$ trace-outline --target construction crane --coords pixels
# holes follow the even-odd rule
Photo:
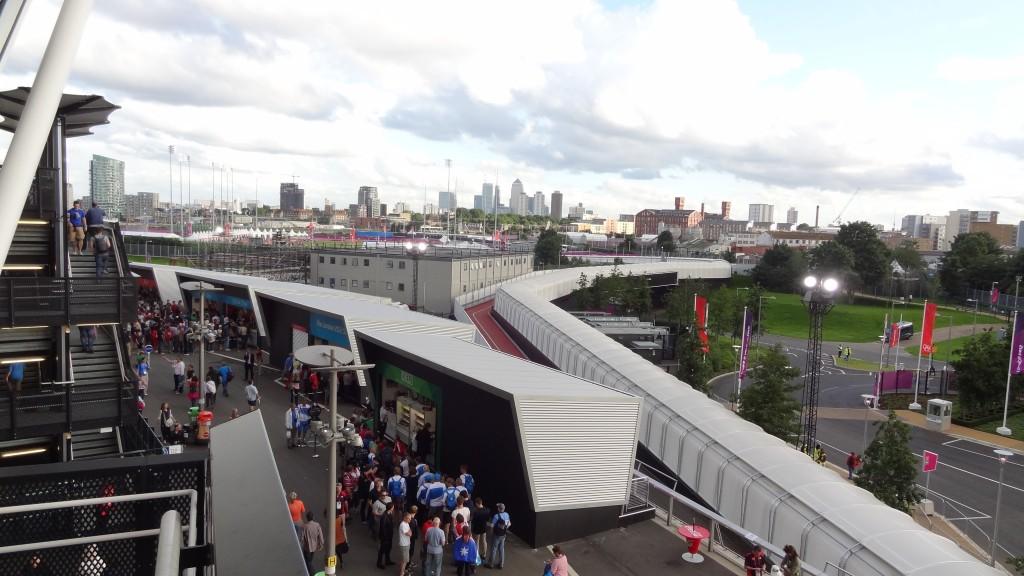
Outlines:
[[[845,204],[839,212],[835,218],[830,224],[830,226],[836,226],[841,225],[841,218],[847,209],[860,192],[859,188],[854,191]]]

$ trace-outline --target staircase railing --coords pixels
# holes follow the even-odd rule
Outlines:
[[[73,278],[69,277],[39,278],[0,277],[0,327],[17,327],[47,325],[72,325],[121,321],[126,309],[132,310],[136,301],[135,284],[131,279],[111,277],[99,277]]]

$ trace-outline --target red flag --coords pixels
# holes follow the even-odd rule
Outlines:
[[[356,238],[356,232],[355,228],[351,228],[353,229],[350,229],[349,238],[351,240],[355,240]]]
[[[702,353],[709,353],[709,347],[707,329],[707,321],[708,303],[706,297],[695,294],[695,312],[698,335],[701,345]]]
[[[890,328],[889,337],[889,348],[896,348],[900,340],[900,325],[898,322],[892,324]]]
[[[991,291],[991,305],[994,306],[998,304],[1000,293],[998,286],[994,285]]]
[[[924,316],[922,324],[922,332],[921,355],[930,356],[934,353],[933,340],[933,332],[935,320],[937,305],[926,301],[924,311]]]

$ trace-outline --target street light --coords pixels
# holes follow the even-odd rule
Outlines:
[[[976,329],[978,309],[979,300],[970,298],[966,302],[973,302],[975,306],[974,307],[974,313],[972,327],[972,336],[976,335]]]
[[[810,320],[809,335],[807,345],[807,356],[804,374],[801,413],[801,434],[804,451],[814,445],[816,440],[818,393],[820,385],[823,318],[834,305],[834,297],[839,288],[839,282],[834,278],[820,279],[810,274],[802,280],[806,290],[802,301],[807,308]]]
[[[998,535],[1002,492],[1003,484],[1003,476],[1006,460],[1013,455],[1013,452],[1005,449],[997,449],[993,451],[997,456],[1000,464],[998,481],[997,496],[995,508],[993,533],[990,550],[990,558],[989,562],[990,566],[994,566]]]
[[[194,291],[198,290],[200,293],[200,305],[199,328],[200,344],[199,348],[200,360],[200,379],[205,382],[205,373],[206,369],[205,360],[205,349],[206,345],[205,332],[205,292],[219,292],[224,290],[222,288],[206,282],[191,281],[180,284],[181,289],[188,291]],[[201,408],[205,407],[205,395],[201,393],[199,397],[199,403]]]
[[[866,453],[868,443],[867,438],[867,433],[868,427],[867,425],[869,412],[875,407],[875,403],[877,399],[877,396],[870,394],[861,394],[862,401],[865,407],[863,424],[862,454]]]
[[[349,365],[354,359],[353,353],[345,348],[328,345],[311,345],[295,351],[295,358],[304,364],[315,367],[314,370],[329,372],[330,402],[329,410],[330,434],[326,441],[329,452],[328,481],[328,504],[336,502],[337,470],[337,447],[336,443],[338,434],[337,416],[337,373],[341,372],[362,370],[373,368],[374,364],[360,365]],[[334,518],[337,514],[337,506],[331,506],[332,516],[327,519],[328,526],[327,543],[332,546],[336,536],[336,527]],[[325,574],[334,574],[336,559],[333,554],[327,554]]]

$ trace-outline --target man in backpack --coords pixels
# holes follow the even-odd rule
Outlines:
[[[97,278],[103,277],[106,273],[106,269],[112,245],[110,238],[104,229],[101,226],[92,238],[92,247],[94,252],[95,264],[95,274]]]
[[[404,505],[407,489],[406,478],[402,476],[400,467],[394,465],[393,470],[393,476],[387,481],[387,491],[395,505],[395,511],[399,518],[402,517],[405,509]]]
[[[91,245],[91,241],[95,234],[102,230],[105,218],[105,212],[96,202],[92,202],[91,207],[85,214],[85,221],[87,228],[87,235],[85,241],[86,246]]]
[[[460,474],[459,479],[462,485],[471,497],[475,490],[475,479],[468,471],[468,465],[462,464],[460,467]]]
[[[511,524],[509,514],[505,511],[505,507],[503,503],[497,503],[496,506],[497,511],[491,520],[492,528],[492,537],[490,547],[490,556],[486,567],[502,569],[505,557],[504,548],[506,535]]]

